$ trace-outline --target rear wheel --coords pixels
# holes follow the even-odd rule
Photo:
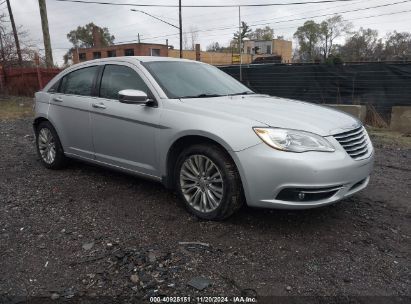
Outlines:
[[[227,218],[241,207],[243,200],[241,181],[235,165],[229,156],[217,146],[212,145],[198,144],[190,147],[183,151],[179,157],[177,162],[176,173],[177,189],[188,210],[195,215],[201,218],[209,220],[219,220]]]
[[[37,152],[44,166],[50,169],[59,169],[63,168],[66,164],[67,160],[65,156],[59,139],[57,133],[49,121],[44,121],[39,124],[36,129],[36,144]]]

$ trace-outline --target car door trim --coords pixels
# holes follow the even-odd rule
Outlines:
[[[138,124],[145,125],[156,128],[157,129],[169,129],[171,128],[163,125],[150,123],[138,120],[132,119],[110,114],[98,112],[98,111],[80,109],[75,107],[71,107],[66,105],[60,104],[52,104],[55,106],[64,107],[74,109],[80,111],[91,113],[98,115],[100,115],[115,118],[121,120],[127,121]],[[145,105],[141,105],[139,106],[143,106]]]
[[[98,160],[89,158],[73,153],[67,152],[63,153],[74,158],[76,158],[92,163],[98,163],[105,166],[132,173],[136,175],[152,179],[153,180],[161,182],[162,178],[161,177],[149,174],[134,170],[123,167]]]
[[[150,123],[138,120],[127,118],[126,118],[119,116],[105,113],[94,111],[91,112],[94,114],[109,117],[114,118],[125,121],[132,122],[137,124],[144,125],[156,128],[157,129],[169,129],[171,128],[163,125]],[[142,106],[144,106],[143,104]]]

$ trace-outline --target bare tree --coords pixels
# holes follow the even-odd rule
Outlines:
[[[323,59],[325,61],[333,51],[335,40],[349,32],[352,27],[352,23],[344,21],[342,15],[336,15],[332,17],[327,19],[321,23],[319,27],[320,35],[320,44],[321,44],[320,48]]]
[[[184,32],[183,35],[182,39],[183,41],[183,50],[189,50],[189,44],[188,40],[189,42],[188,36],[186,32]]]
[[[348,38],[343,46],[341,46],[340,51],[341,57],[346,61],[356,62],[357,61],[376,61],[380,60],[383,53],[384,45],[381,38],[379,38],[377,30],[368,29],[360,28],[359,31],[354,32],[351,37]]]
[[[384,60],[409,60],[411,57],[411,33],[407,32],[399,32],[393,31],[395,32],[387,34],[385,41]]]
[[[0,17],[0,29],[1,47],[2,47],[0,59],[1,64],[5,66],[15,66],[20,65],[13,30],[3,21],[7,18],[3,13]],[[31,64],[36,56],[37,51],[37,47],[30,38],[29,32],[25,30],[19,25],[16,29],[19,37],[22,60],[25,65]],[[44,58],[40,57],[41,61],[44,62]]]
[[[195,50],[195,46],[198,42],[198,30],[196,27],[190,26],[189,31],[184,33],[183,37],[183,41],[184,49],[187,50]]]

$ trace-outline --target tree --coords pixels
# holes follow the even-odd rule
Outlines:
[[[269,41],[274,39],[274,31],[271,27],[267,26],[263,28],[257,28],[249,34],[249,38],[253,40],[262,40]]]
[[[196,27],[190,26],[189,30],[188,31],[183,33],[183,50],[195,50],[195,46],[198,42],[198,30]]]
[[[398,32],[394,31],[393,33],[389,33],[386,38],[385,44],[384,57],[385,60],[407,60],[411,58],[411,33],[407,32]]]
[[[67,35],[67,39],[72,43],[73,47],[63,56],[65,64],[72,59],[72,54],[75,48],[87,48],[94,47],[93,31],[96,31],[99,36],[100,40],[99,42],[102,47],[111,45],[114,43],[115,37],[111,35],[107,27],[99,27],[92,22],[83,26],[78,26],[77,29],[70,31]]]
[[[230,47],[226,47],[222,46],[217,42],[213,42],[207,46],[206,50],[210,52],[222,52],[229,53],[231,52],[231,48]]]
[[[190,34],[190,39],[192,51],[193,50],[197,49],[195,48],[197,43],[198,43],[198,32],[197,28],[193,27],[191,28],[190,29],[191,33]]]
[[[378,36],[378,31],[376,30],[360,28],[360,30],[352,34],[352,36],[348,38],[343,46],[341,46],[339,51],[344,61],[377,61],[381,60],[384,52],[384,45],[382,41]]]
[[[246,37],[248,38],[252,30],[251,29],[246,23],[247,22],[241,22],[241,30],[236,32],[233,37],[232,44],[236,47],[238,48],[238,43],[240,37],[241,41],[242,43]]]
[[[72,43],[74,47],[78,47],[85,48],[94,47],[93,33],[93,29],[97,30],[100,37],[101,46],[108,46],[114,44],[115,36],[111,35],[107,27],[101,27],[97,26],[92,22],[83,26],[78,26],[76,30],[70,31],[67,35],[68,40]]]
[[[209,44],[206,49],[206,51],[213,52],[218,52],[220,50],[220,46],[218,42],[212,42],[214,43]]]
[[[12,28],[14,38],[15,42],[16,50],[18,58],[19,65],[22,66],[22,60],[23,62],[22,56],[19,39],[18,32],[15,23],[11,6],[9,0],[6,0],[9,16],[10,21]],[[4,2],[1,3],[4,4]]]
[[[311,62],[318,58],[319,53],[319,49],[318,44],[320,40],[321,36],[321,25],[311,20],[305,22],[303,26],[298,27],[297,31],[294,34],[294,36],[297,40],[299,45],[299,49],[298,53],[301,61],[306,62]]]
[[[4,13],[0,17],[0,44],[1,48],[0,57],[0,64],[4,66],[15,66],[20,65],[13,31],[9,26],[9,23],[5,21],[8,19]],[[16,28],[20,43],[20,47],[23,65],[32,65],[32,64],[37,53],[37,48],[35,44],[30,40],[28,31],[24,30],[20,25]],[[40,57],[41,64],[45,63],[44,62],[44,58]]]
[[[320,32],[319,40],[321,45],[320,48],[324,63],[332,53],[334,47],[334,43],[336,39],[349,32],[352,27],[352,24],[343,20],[343,17],[340,15],[336,15],[330,18],[329,18],[321,23],[319,28]]]

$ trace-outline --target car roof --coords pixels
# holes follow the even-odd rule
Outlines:
[[[116,62],[120,61],[127,62],[133,62],[137,61],[142,62],[155,62],[174,61],[195,62],[199,62],[197,61],[170,57],[152,56],[121,56],[117,57],[110,57],[91,60],[86,61],[76,64],[76,66],[82,65],[86,65],[90,64],[104,61],[105,62],[112,62],[110,61]]]
[[[142,62],[162,62],[166,61],[171,62],[189,62],[202,63],[202,62],[193,60],[176,58],[172,57],[152,56],[119,56],[117,57],[109,57],[91,60],[84,61],[73,65],[66,69],[66,71],[71,71],[98,63],[105,62],[103,63],[118,62],[127,62],[131,63]]]
[[[135,59],[142,62],[147,62],[164,61],[194,61],[192,60],[185,59],[170,57],[151,56],[128,56],[129,58]],[[123,57],[127,57],[127,56],[123,56]]]

